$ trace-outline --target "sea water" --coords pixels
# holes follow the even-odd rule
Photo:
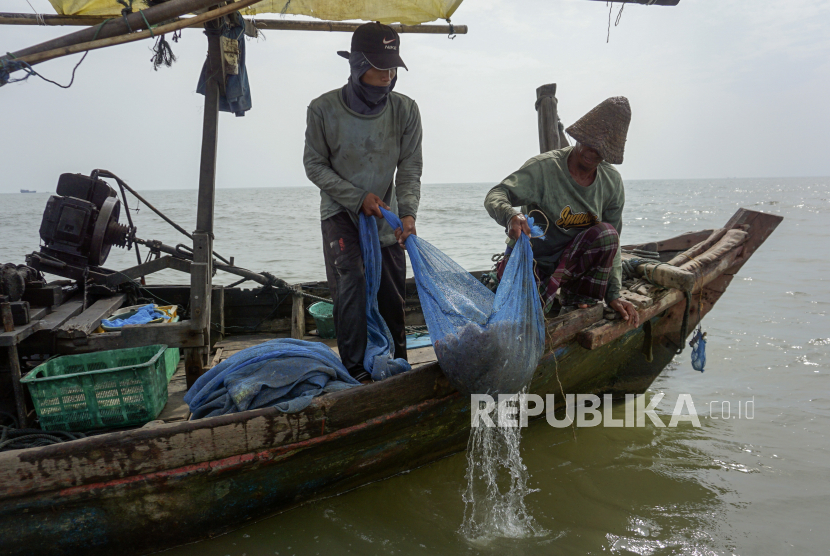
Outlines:
[[[739,207],[780,214],[786,219],[744,266],[702,325],[708,339],[706,373],[692,370],[688,348],[654,381],[645,397],[666,394],[656,412],[666,420],[680,393],[693,396],[703,427],[656,428],[649,421],[641,428],[578,428],[554,429],[541,420],[521,431],[520,454],[527,473],[525,507],[544,534],[516,537],[494,536],[482,542],[471,542],[463,533],[468,464],[463,452],[401,475],[261,521],[224,536],[169,551],[170,556],[365,554],[369,555],[480,555],[621,554],[803,555],[826,554],[830,543],[826,522],[830,488],[830,178],[767,178],[753,179],[627,181],[622,242],[633,243],[671,237],[684,232],[722,226]],[[317,190],[310,187],[216,191],[216,251],[255,271],[266,270],[291,282],[324,279]],[[488,217],[481,203],[491,184],[424,185],[417,232],[468,269],[488,269],[491,255],[504,250],[504,230]],[[22,263],[24,255],[38,248],[38,227],[49,194],[3,194],[0,212],[0,262]],[[196,191],[144,191],[139,183],[131,183],[187,230],[195,226]],[[187,240],[142,206],[136,217],[140,236],[175,243]],[[114,248],[107,264],[117,268],[135,264],[135,254]],[[151,282],[189,283],[187,276],[168,271]],[[737,410],[754,399],[753,419]],[[624,418],[625,406],[613,406],[614,418]],[[234,278],[218,273],[217,280],[229,284]]]
[[[536,490],[528,486],[529,474],[521,455],[521,429],[518,418],[521,407],[517,398],[496,404],[490,415],[490,426],[480,422],[471,428],[466,452],[467,466],[466,478],[467,486],[463,494],[464,508],[464,517],[459,531],[463,537],[474,544],[485,545],[497,538],[518,539],[535,536],[543,536],[547,533],[539,526],[530,513],[525,503],[525,497]],[[526,394],[526,388],[519,394]]]

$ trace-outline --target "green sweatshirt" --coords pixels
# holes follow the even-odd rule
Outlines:
[[[549,223],[545,239],[532,239],[533,252],[540,271],[545,274],[551,274],[567,244],[584,229],[600,221],[610,223],[620,234],[622,230],[622,215],[624,203],[624,189],[620,173],[606,161],[599,165],[594,183],[586,187],[579,185],[572,177],[566,165],[572,146],[534,156],[519,169],[489,191],[484,202],[485,208],[492,218],[507,229],[510,219],[520,212],[512,207],[522,206],[528,211],[539,210],[547,217]],[[621,278],[621,255],[618,249],[614,262],[605,300],[609,303],[620,296]],[[545,219],[532,214],[539,225],[545,228]]]
[[[347,211],[356,223],[364,198],[371,192],[379,196],[399,217],[416,216],[420,198],[420,179],[422,171],[422,131],[419,110],[414,100],[395,92],[390,93],[385,109],[374,115],[361,115],[348,108],[343,101],[340,88],[327,93],[312,101],[308,108],[304,155],[303,160],[307,176],[321,191],[321,219],[326,219],[340,212]],[[384,219],[378,223],[381,246],[385,247],[395,243],[394,232]]]

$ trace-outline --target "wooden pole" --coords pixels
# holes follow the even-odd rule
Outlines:
[[[27,428],[27,415],[24,390],[21,381],[21,371],[18,350],[16,345],[12,345],[7,348],[8,358],[11,374],[19,427],[22,428]]]
[[[540,152],[543,153],[568,146],[568,142],[558,115],[558,102],[555,96],[556,90],[556,83],[539,86],[536,91],[537,95],[536,108],[538,115],[538,125],[540,148]]]
[[[207,8],[217,3],[216,0],[171,0],[150,8],[121,17],[112,18],[98,29],[92,28],[82,30],[23,49],[1,57],[0,59],[20,58],[24,56],[68,46],[121,35],[129,33],[133,30],[146,29],[148,24],[153,25],[190,13]]]
[[[291,334],[291,338],[301,340],[304,338],[306,331],[305,315],[304,298],[300,292],[299,285],[292,295],[292,311]]]
[[[44,14],[12,13],[0,13],[0,25],[77,26],[92,26],[102,24],[108,18],[96,16],[71,16]],[[261,19],[252,20],[258,30],[285,30],[308,31],[341,32],[353,32],[361,23],[349,23],[334,21],[304,21]],[[451,30],[449,25],[438,24],[405,25],[399,24],[389,25],[399,33],[434,34],[449,34],[452,29],[452,34],[467,34],[469,28],[465,25],[454,25]],[[170,22],[175,23],[182,21],[187,23],[186,27],[201,27],[200,23],[193,23],[190,18],[181,18]]]
[[[138,41],[178,30],[187,26],[206,22],[253,4],[262,0],[239,0],[239,1],[205,13],[198,16],[174,23],[159,26],[152,30],[141,31],[108,38],[61,47],[32,54],[14,57],[19,61],[25,62],[32,65],[60,57],[82,52]]]
[[[191,296],[190,300],[192,328],[203,332],[205,341],[204,347],[188,349],[185,353],[186,380],[188,389],[203,372],[208,361],[210,346],[210,320],[212,277],[212,253],[216,166],[218,135],[219,98],[225,87],[225,77],[219,34],[208,34],[208,78],[206,84],[197,213],[197,225],[193,235],[193,263],[191,267]],[[215,20],[205,26],[209,30],[218,30],[219,24]]]

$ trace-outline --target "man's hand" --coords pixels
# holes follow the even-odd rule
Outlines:
[[[518,240],[521,234],[523,233],[529,237],[531,236],[531,231],[524,215],[518,214],[513,216],[509,222],[509,228],[508,235],[511,239]]]
[[[610,307],[614,309],[621,316],[623,320],[628,322],[629,326],[633,324],[635,328],[639,326],[639,315],[634,305],[630,302],[621,298],[618,298],[609,303]]]
[[[383,218],[382,214],[379,207],[389,210],[389,208],[380,197],[372,193],[368,193],[363,202],[361,209],[364,214],[368,216],[375,216],[379,218]]]
[[[402,224],[402,228],[397,228],[395,231],[396,238],[401,248],[405,248],[405,242],[409,235],[417,235],[415,225],[415,218],[411,216],[404,216],[401,220]]]

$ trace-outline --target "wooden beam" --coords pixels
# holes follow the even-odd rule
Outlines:
[[[88,353],[98,351],[128,348],[159,344],[165,344],[169,347],[187,348],[200,347],[204,345],[204,337],[202,333],[191,328],[188,321],[174,323],[163,323],[129,326],[124,327],[120,332],[115,332],[95,334],[82,339],[57,339],[55,348],[59,353],[66,354]]]
[[[176,31],[190,25],[206,22],[238,10],[253,4],[261,0],[237,0],[237,1],[196,16],[190,20],[161,25],[149,30],[130,32],[107,38],[78,43],[67,46],[63,46],[49,50],[43,50],[25,55],[16,53],[5,57],[0,57],[0,61],[9,61],[13,55],[17,61],[33,65],[53,59],[77,53],[133,42]],[[112,21],[120,21],[124,18],[116,18]]]
[[[61,15],[45,14],[11,13],[0,13],[0,25],[77,26],[93,26],[101,24],[111,18],[99,16]],[[361,23],[349,23],[334,21],[301,21],[266,19],[257,19],[253,21],[257,29],[264,30],[320,31],[327,32],[353,32]],[[467,34],[469,28],[465,25],[454,25],[451,30],[449,25],[437,24],[405,25],[394,24],[389,25],[399,33],[430,34],[448,35],[452,30],[452,34]],[[171,18],[170,22],[186,21],[192,18]],[[201,27],[202,23],[193,23],[186,27]]]
[[[150,274],[169,268],[185,273],[190,273],[190,261],[167,255],[130,268],[123,271],[114,272],[105,279],[108,286],[117,286],[121,284],[133,281]]]
[[[147,24],[154,25],[209,7],[217,2],[217,0],[171,0],[143,10],[134,12],[125,17],[105,18],[106,22],[98,28],[85,29],[14,52],[10,55],[0,57],[2,59],[20,58],[29,55],[97,40],[105,39],[130,33],[134,30],[147,29]]]
[[[558,112],[558,102],[555,96],[557,84],[553,83],[540,86],[536,91],[537,95],[536,108],[538,115],[538,127],[540,150],[541,153],[562,148],[568,146],[568,141],[560,127],[560,122]]]
[[[546,326],[546,339],[545,352],[551,351],[557,347],[564,344],[573,339],[578,332],[591,325],[603,319],[603,307],[600,303],[591,307],[584,309],[578,309],[559,317],[547,321]]]
[[[225,86],[225,75],[219,35],[208,34],[208,78],[205,85],[205,101],[203,115],[203,122],[196,229],[193,234],[193,261],[191,276],[191,327],[204,335],[204,347],[185,350],[185,369],[188,389],[203,373],[209,356],[210,336],[210,322],[212,279],[212,252],[218,131],[219,97]],[[208,23],[206,29],[217,28],[215,23]]]
[[[110,316],[112,313],[123,305],[126,299],[126,294],[118,294],[100,299],[87,309],[80,314],[68,320],[55,331],[56,337],[61,338],[84,338],[93,332],[100,324],[102,320]]]

